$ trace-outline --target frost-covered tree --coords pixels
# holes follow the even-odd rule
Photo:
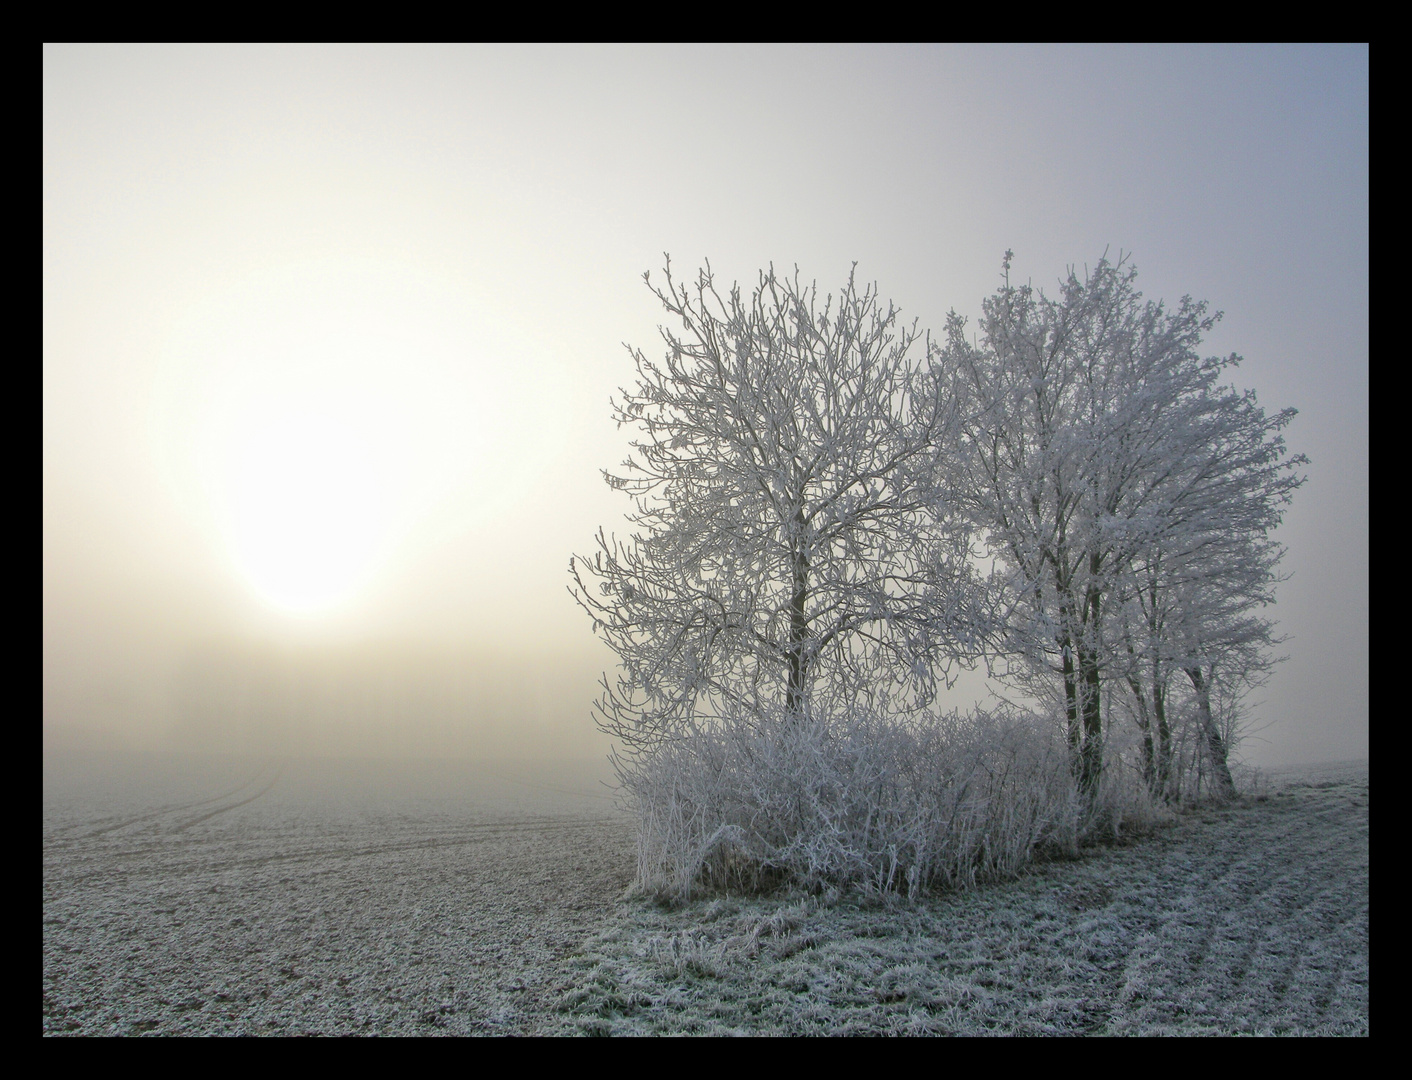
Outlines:
[[[1008,594],[1010,616],[996,644],[1002,654],[1022,656],[1031,671],[1057,676],[1075,774],[1085,792],[1096,792],[1103,766],[1103,685],[1112,678],[1140,679],[1141,659],[1190,671],[1198,693],[1216,641],[1233,639],[1235,623],[1255,600],[1252,592],[1222,592],[1221,576],[1235,574],[1238,557],[1217,558],[1220,537],[1233,531],[1242,538],[1235,546],[1260,563],[1254,519],[1270,522],[1265,504],[1288,493],[1268,478],[1278,474],[1282,443],[1265,441],[1285,420],[1263,427],[1252,398],[1235,398],[1215,387],[1221,371],[1238,358],[1202,360],[1196,348],[1219,316],[1185,296],[1174,310],[1142,299],[1131,264],[1105,258],[1081,278],[1072,270],[1056,298],[1010,281],[1007,251],[1004,287],[984,302],[978,342],[967,341],[962,320],[953,313],[935,372],[963,407],[963,453],[956,462],[957,488],[1003,571],[995,578]],[[1162,726],[1164,681],[1149,684],[1155,719]],[[1230,596],[1232,608],[1221,616],[1203,597]],[[1177,624],[1187,628],[1183,641],[1211,644],[1175,646]],[[1142,609],[1143,588],[1157,597],[1157,607]],[[1196,575],[1184,592],[1173,591],[1185,575]]]
[[[1276,660],[1272,650],[1277,641],[1272,621],[1261,612],[1273,602],[1283,548],[1270,537],[1303,479],[1296,471],[1308,458],[1288,455],[1281,432],[1296,415],[1291,408],[1267,417],[1253,394],[1218,384],[1221,376],[1240,360],[1234,356],[1205,360],[1199,381],[1170,406],[1186,436],[1184,452],[1173,457],[1158,486],[1148,544],[1134,555],[1117,617],[1131,664],[1125,676],[1135,703],[1135,717],[1143,735],[1144,770],[1154,791],[1169,794],[1173,734],[1168,715],[1170,679],[1179,673],[1190,683],[1190,706],[1216,791],[1225,797],[1235,793],[1227,759],[1230,747],[1212,708],[1212,693],[1219,684],[1231,701],[1263,682]]]
[[[765,270],[748,297],[737,286],[720,293],[708,264],[689,285],[673,279],[669,260],[661,287],[643,276],[674,322],[661,330],[667,352],[659,363],[633,348],[638,386],[611,403],[616,421],[642,432],[620,474],[604,473],[607,483],[634,496],[633,535],[625,541],[599,533],[595,555],[571,559],[572,591],[621,662],[616,680],[604,678],[597,706],[600,725],[632,750],[710,724],[778,718],[797,726],[852,707],[915,708],[927,702],[974,640],[969,594],[968,532],[939,483],[938,459],[953,451],[956,418],[952,403],[921,375],[916,328],[899,325],[896,309],[850,277],[838,295],[820,299],[815,286]]]

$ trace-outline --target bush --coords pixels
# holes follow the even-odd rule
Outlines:
[[[863,713],[836,722],[790,723],[784,713],[748,723],[729,717],[616,762],[623,793],[639,824],[637,886],[650,895],[675,900],[718,890],[756,891],[787,885],[814,891],[842,887],[885,896],[961,887],[1016,874],[1040,851],[1073,852],[1080,843],[1149,809],[1140,779],[1115,760],[1097,799],[1081,798],[1059,726],[1047,718],[980,711],[906,719]]]

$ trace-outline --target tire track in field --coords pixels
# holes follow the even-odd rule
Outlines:
[[[233,789],[205,798],[158,808],[135,816],[123,818],[78,837],[64,838],[68,840],[86,840],[137,824],[200,807],[229,798],[246,790],[258,782],[275,766],[275,762],[267,762],[250,778]],[[84,822],[53,829],[55,834],[76,830],[92,823]],[[275,780],[278,780],[280,770],[277,769]],[[265,791],[274,785],[272,781]]]
[[[1295,935],[1286,962],[1278,965],[1272,983],[1278,1008],[1287,1013],[1301,1013],[1305,1004],[1313,1006],[1313,1015],[1297,1017],[1304,1022],[1316,1022],[1327,1014],[1327,1002],[1333,995],[1324,989],[1308,992],[1310,983],[1321,986],[1327,982],[1322,973],[1328,968],[1341,966],[1337,958],[1345,953],[1343,949],[1329,950],[1330,943],[1347,937],[1344,932],[1358,916],[1356,912],[1338,911],[1339,899],[1336,893],[1336,876],[1331,867],[1339,853],[1326,843],[1324,850],[1312,852],[1313,887],[1299,890],[1296,916],[1299,933]]]
[[[1205,825],[1227,826],[1214,833],[1215,848],[1203,862],[1208,874],[1199,893],[1198,911],[1209,913],[1203,917],[1209,924],[1214,953],[1202,970],[1191,969],[1181,989],[1188,990],[1204,985],[1210,987],[1216,1003],[1226,1005],[1243,997],[1245,980],[1265,943],[1267,920],[1257,920],[1258,931],[1253,934],[1246,930],[1250,909],[1279,905],[1274,892],[1281,888],[1282,880],[1262,877],[1251,859],[1268,859],[1273,855],[1282,858],[1288,838],[1288,829],[1281,832],[1255,856],[1247,849],[1240,834],[1230,827],[1240,828],[1241,818],[1231,820],[1229,814],[1202,820]],[[1226,889],[1218,886],[1233,878],[1245,886]]]
[[[1335,909],[1347,887],[1340,889],[1352,868],[1346,834],[1349,821],[1327,819],[1331,794],[1318,789],[1302,809],[1311,817],[1335,825],[1335,836],[1293,827],[1305,814],[1286,814],[1278,840],[1261,849],[1261,864],[1271,869],[1283,866],[1257,888],[1253,912],[1237,909],[1228,910],[1225,920],[1235,926],[1254,924],[1258,932],[1249,936],[1239,964],[1227,985],[1218,987],[1218,1000],[1230,1012],[1250,1012],[1257,1001],[1263,1014],[1302,1026],[1317,1021],[1317,1007],[1311,1016],[1310,977],[1321,968],[1340,917]]]
[[[1132,905],[1146,905],[1156,921],[1129,919],[1121,983],[1108,1025],[1108,1031],[1211,1025],[1225,1031],[1345,1029],[1361,1011],[1366,1029],[1366,999],[1343,1002],[1347,971],[1362,972],[1366,966],[1366,841],[1366,804],[1352,801],[1365,815],[1350,814],[1344,785],[1304,785],[1287,798],[1227,811],[1193,815],[1169,844],[1156,845],[1128,884]],[[1104,1025],[1090,1022],[1088,1030],[1101,1031]]]
[[[1138,847],[1119,853],[1104,873],[1113,881],[1114,902],[1109,929],[1115,939],[1110,960],[1094,964],[1092,991],[1098,999],[1086,1003],[1083,1031],[1089,1034],[1113,1033],[1154,1022],[1172,1022],[1180,1000],[1193,988],[1206,983],[1230,964],[1229,948],[1232,942],[1224,919],[1212,918],[1212,902],[1224,905],[1249,897],[1244,863],[1220,836],[1215,851],[1193,852],[1189,834],[1217,820],[1205,817],[1178,824],[1176,833],[1154,836]]]
[[[266,786],[254,794],[228,805],[221,806],[185,821],[175,827],[172,832],[181,832],[193,825],[198,824],[220,814],[245,806],[266,794],[279,782],[283,774],[283,767],[276,769],[274,775]]]

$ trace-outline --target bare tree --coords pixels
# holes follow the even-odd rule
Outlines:
[[[1260,563],[1248,521],[1261,517],[1251,498],[1278,499],[1288,491],[1268,484],[1269,426],[1250,400],[1215,390],[1219,374],[1239,358],[1202,360],[1196,348],[1219,317],[1185,296],[1174,311],[1141,298],[1128,260],[1102,260],[1081,279],[1072,269],[1058,299],[1010,282],[1007,251],[1004,286],[984,303],[980,342],[967,342],[962,320],[953,313],[936,372],[964,404],[964,448],[956,469],[974,521],[1005,569],[997,580],[1009,593],[1011,616],[997,647],[1005,654],[1023,656],[1031,669],[1058,676],[1075,774],[1085,792],[1095,792],[1103,769],[1103,681],[1122,676],[1135,691],[1139,723],[1164,746],[1166,677],[1172,663],[1187,663],[1198,684],[1211,650],[1189,647],[1179,662],[1169,646],[1178,622],[1209,643],[1217,625],[1235,625],[1213,614],[1197,616],[1197,595],[1218,595],[1236,563],[1216,557],[1223,531],[1239,533],[1245,551]],[[1144,690],[1142,660],[1158,666]],[[1154,776],[1162,769],[1160,751],[1149,756]],[[1234,604],[1243,612],[1252,595],[1247,589]],[[1178,578],[1192,580],[1187,592],[1173,592]]]
[[[1219,686],[1228,701],[1236,702],[1265,681],[1279,659],[1273,650],[1281,641],[1262,609],[1273,602],[1283,548],[1263,535],[1244,534],[1234,521],[1222,536],[1199,539],[1185,551],[1170,552],[1182,538],[1170,536],[1166,550],[1156,546],[1133,569],[1133,589],[1112,605],[1131,661],[1124,675],[1134,703],[1134,718],[1143,738],[1143,772],[1154,794],[1174,796],[1172,765],[1176,725],[1188,719],[1197,725],[1198,740],[1206,756],[1215,792],[1226,797],[1235,793],[1227,760],[1240,724],[1240,716],[1228,716],[1222,725],[1212,705],[1212,693]],[[1249,491],[1246,506],[1261,508],[1271,489]],[[1293,490],[1303,479],[1288,476],[1274,478],[1279,486]],[[1172,684],[1173,676],[1184,676],[1190,687],[1185,697]],[[1300,458],[1283,463],[1293,468]]]
[[[617,422],[643,432],[620,475],[604,473],[609,484],[634,496],[633,535],[627,542],[599,533],[595,555],[571,559],[572,592],[621,662],[616,680],[604,679],[597,707],[599,724],[631,750],[704,724],[775,716],[797,725],[858,704],[916,708],[931,699],[955,658],[975,648],[973,617],[968,614],[968,530],[938,486],[938,459],[952,450],[956,428],[952,405],[920,374],[917,328],[899,326],[896,309],[850,277],[838,296],[819,299],[816,287],[766,270],[747,299],[737,284],[722,295],[708,265],[690,285],[674,280],[668,259],[663,286],[647,283],[679,328],[662,328],[666,357],[658,363],[632,347],[639,381],[611,404]]]
[[[1302,455],[1287,459],[1277,432],[1293,415],[1292,409],[1267,419],[1253,401],[1231,395],[1225,400],[1233,405],[1240,400],[1237,437],[1244,447],[1234,452],[1230,440],[1211,446],[1212,473],[1224,491],[1215,507],[1196,506],[1175,520],[1163,544],[1146,554],[1134,568],[1139,587],[1133,598],[1143,618],[1142,665],[1128,677],[1134,693],[1161,703],[1164,686],[1171,675],[1180,671],[1190,683],[1192,710],[1217,794],[1227,797],[1235,793],[1227,760],[1233,731],[1222,731],[1212,708],[1212,693],[1219,683],[1230,700],[1239,700],[1250,689],[1263,683],[1279,658],[1272,651],[1280,641],[1263,609],[1272,604],[1283,548],[1267,535],[1279,522],[1292,493],[1305,481],[1292,471],[1307,460]],[[1159,724],[1155,768],[1150,770],[1154,791],[1169,791],[1170,728]]]

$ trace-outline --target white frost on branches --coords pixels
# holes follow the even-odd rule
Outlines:
[[[1242,695],[1268,674],[1277,637],[1261,610],[1272,601],[1282,549],[1270,536],[1302,479],[1281,438],[1294,410],[1267,416],[1253,397],[1221,383],[1239,357],[1202,358],[1198,346],[1220,316],[1185,296],[1174,309],[1143,300],[1125,257],[1067,277],[1057,298],[1010,282],[1007,252],[1004,287],[986,301],[976,342],[953,312],[939,347],[851,275],[836,297],[766,270],[748,297],[736,286],[720,293],[708,264],[691,283],[646,281],[671,318],[661,362],[631,348],[639,378],[612,403],[615,419],[640,433],[622,470],[604,477],[634,500],[629,538],[600,534],[592,558],[571,558],[572,592],[620,661],[596,703],[598,724],[619,741],[618,775],[639,816],[639,884],[680,897],[703,885],[854,884],[882,893],[958,884],[1015,872],[1038,846],[1066,847],[1187,791],[1193,761],[1220,796],[1234,792],[1228,761]],[[957,669],[985,658],[992,674],[1040,702],[1039,713],[938,714],[933,700]],[[1114,709],[1135,721],[1137,744],[1113,738]]]
[[[800,723],[859,706],[924,706],[957,659],[977,652],[966,530],[953,511],[940,464],[954,439],[955,411],[920,374],[917,329],[899,326],[895,308],[881,303],[875,287],[858,288],[852,275],[837,297],[819,298],[815,287],[765,271],[748,299],[736,285],[722,296],[707,265],[691,286],[674,280],[668,261],[663,287],[650,287],[680,328],[662,328],[667,353],[660,363],[633,348],[639,384],[612,403],[615,419],[643,431],[620,475],[604,473],[610,485],[635,497],[634,536],[626,542],[600,534],[594,557],[572,559],[573,592],[620,659],[620,674],[598,700],[600,724],[631,749],[720,720],[783,714]]]
[[[1103,690],[1119,677],[1137,693],[1139,727],[1153,710],[1161,718],[1166,674],[1174,665],[1189,674],[1198,698],[1221,789],[1231,791],[1223,744],[1211,724],[1207,690],[1212,666],[1229,671],[1238,655],[1247,673],[1259,670],[1270,627],[1250,612],[1269,601],[1281,549],[1267,538],[1300,480],[1290,472],[1306,459],[1287,457],[1279,432],[1294,415],[1291,409],[1267,418],[1253,397],[1220,385],[1220,378],[1240,357],[1201,358],[1197,346],[1221,316],[1185,296],[1172,312],[1159,302],[1142,302],[1134,266],[1105,258],[1082,278],[1071,271],[1057,299],[1009,281],[1010,253],[1006,253],[1004,286],[984,304],[979,345],[967,343],[959,316],[949,319],[947,345],[935,370],[964,410],[964,447],[956,472],[974,523],[1007,569],[1003,579],[1011,614],[996,647],[1058,683],[1077,776],[1085,790],[1096,790],[1104,760]],[[1154,672],[1157,699],[1137,692],[1146,671]],[[1149,753],[1148,772],[1162,767]]]

